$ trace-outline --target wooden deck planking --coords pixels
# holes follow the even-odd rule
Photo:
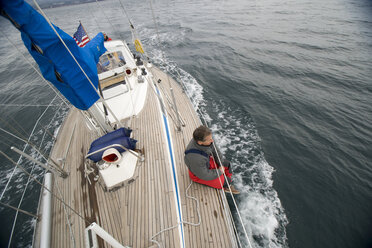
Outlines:
[[[61,130],[53,151],[52,157],[56,159],[63,155],[73,127],[76,121],[76,129],[66,161],[66,169],[71,173],[67,179],[55,178],[61,187],[61,192],[65,201],[85,218],[93,219],[122,244],[132,247],[148,247],[155,244],[149,241],[151,236],[164,229],[178,224],[172,180],[172,175],[168,159],[167,146],[163,138],[162,117],[159,112],[158,101],[154,91],[149,86],[147,103],[141,113],[132,120],[133,137],[138,140],[137,148],[144,148],[145,156],[145,162],[138,168],[139,176],[134,182],[113,192],[105,192],[99,183],[93,183],[94,186],[89,186],[81,171],[84,167],[84,157],[94,136],[87,128],[81,115],[75,110],[71,111]],[[186,247],[231,247],[225,220],[221,213],[219,199],[216,190],[194,183],[188,193],[199,200],[201,219],[201,225],[196,227],[184,224],[185,241]],[[186,198],[185,191],[190,182],[186,166],[183,161],[183,156],[185,147],[191,138],[193,130],[199,125],[200,121],[194,112],[190,101],[175,82],[171,81],[177,101],[177,106],[186,124],[182,133],[175,131],[176,116],[164,96],[165,106],[168,112],[172,114],[173,118],[168,118],[169,128],[171,132],[180,191],[183,220],[194,223],[198,221],[195,201]],[[55,200],[53,209],[53,230],[52,241],[53,247],[72,247],[69,229],[62,204]],[[88,224],[67,208],[74,235],[76,247],[84,247],[84,229]],[[178,247],[180,242],[178,227],[164,232],[154,238],[165,247]],[[153,73],[162,77],[162,89],[171,97],[167,84],[167,80],[163,73],[154,68]],[[93,187],[97,199],[91,199],[89,187]],[[106,243],[103,247],[109,247]],[[98,208],[93,212],[94,207]]]

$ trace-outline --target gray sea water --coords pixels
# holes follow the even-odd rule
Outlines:
[[[157,38],[149,2],[122,1],[149,55],[155,63],[176,77],[180,75],[195,106],[203,110],[204,115],[214,132],[216,142],[227,158],[233,162],[235,183],[243,193],[236,198],[244,224],[254,247],[372,247],[372,2],[368,0],[309,0],[217,1],[153,0],[153,8],[158,26],[160,45]],[[59,127],[68,109],[55,95],[24,60],[21,53],[27,55],[25,48],[21,46],[20,34],[2,17],[0,27],[0,127],[24,137],[29,137],[38,118],[45,111],[44,117],[34,130],[31,140],[47,153],[52,144],[51,136]],[[91,36],[102,30],[114,39],[121,38],[131,41],[128,22],[117,0],[102,2],[60,7],[45,10],[51,21],[72,35],[81,20]],[[1,202],[17,206],[23,194],[25,199],[19,207],[35,214],[38,202],[39,186],[32,181],[24,193],[27,176],[20,170],[13,171],[13,164],[0,154],[0,186]],[[20,213],[14,227],[15,231],[10,247],[26,247],[31,245],[35,219]],[[7,247],[14,220],[15,210],[0,206],[1,229],[0,234],[0,247]],[[1,131],[0,149],[17,161],[18,157],[8,148],[11,144],[23,149],[22,143]],[[32,172],[40,179],[44,171],[35,167]],[[23,161],[24,166],[31,172],[32,165]],[[15,50],[9,40],[21,49]],[[242,230],[237,217],[236,226]]]

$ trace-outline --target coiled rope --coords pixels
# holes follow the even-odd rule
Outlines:
[[[181,224],[186,224],[194,226],[199,226],[201,223],[201,219],[200,212],[199,203],[198,199],[189,195],[188,192],[189,189],[193,183],[192,180],[191,182],[187,188],[186,191],[186,198],[188,198],[194,200],[196,203],[197,212],[198,216],[198,223],[193,223],[186,221],[183,220],[175,225],[164,229],[160,231],[154,235],[150,238],[150,241],[155,243],[159,248],[161,247],[160,243],[154,239],[154,238],[162,233],[173,229],[178,227]]]

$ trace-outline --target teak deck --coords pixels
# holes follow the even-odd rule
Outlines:
[[[96,222],[124,246],[135,247],[149,247],[157,244],[150,241],[151,237],[162,230],[174,226],[178,223],[172,178],[162,125],[162,120],[158,105],[158,99],[154,90],[149,86],[147,93],[147,101],[142,111],[132,120],[133,138],[138,139],[137,148],[143,149],[145,156],[145,162],[139,163],[138,176],[132,183],[109,192],[104,191],[103,182],[93,180],[94,174],[89,175],[91,185],[84,175],[85,158],[91,142],[96,138],[94,133],[88,129],[83,117],[77,110],[71,110],[60,131],[51,156],[57,160],[65,155],[71,135],[72,140],[66,159],[64,169],[70,173],[67,179],[55,177],[53,192],[62,198],[69,205],[77,211],[87,222],[65,206],[58,199],[53,200],[52,242],[51,247],[85,247],[84,238],[84,231],[90,222]],[[153,67],[152,71],[155,83],[160,77],[161,82],[157,83],[164,97],[165,107],[168,114],[177,171],[177,176],[180,190],[183,221],[198,223],[198,218],[196,202],[186,197],[186,190],[190,183],[187,168],[183,160],[185,147],[191,138],[193,130],[200,125],[200,121],[186,95],[175,81],[159,70]],[[199,200],[201,223],[198,227],[183,223],[185,247],[236,247],[236,241],[231,236],[233,226],[227,216],[230,214],[226,200],[221,191],[193,183],[188,193]],[[174,228],[160,234],[154,238],[164,247],[180,247],[180,238],[178,228]],[[185,124],[181,132],[176,131],[175,125],[176,119],[175,113],[171,108],[164,94],[171,96],[168,79],[172,85],[177,103],[178,110]],[[103,241],[99,239],[100,247],[111,247]],[[74,135],[72,134],[75,125]]]

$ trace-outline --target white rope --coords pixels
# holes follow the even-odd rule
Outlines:
[[[114,118],[116,122],[121,126],[119,127],[123,127],[122,123],[121,123],[111,109],[103,98],[100,94],[98,90],[99,89],[96,89],[94,85],[82,67],[65,43],[58,33],[55,29],[50,20],[43,11],[35,0],[33,0],[34,3],[41,13],[60,40],[64,46],[76,63],[87,79],[91,85],[94,90],[95,90],[101,101],[104,106],[108,109],[110,113]]]
[[[199,226],[201,223],[201,217],[200,212],[199,203],[198,199],[189,195],[188,196],[188,191],[191,186],[193,183],[193,181],[191,181],[191,182],[187,188],[186,191],[186,198],[192,199],[192,200],[196,201],[197,207],[198,221],[199,219],[198,223],[194,223],[183,220],[177,224],[173,226],[166,228],[160,231],[154,235],[150,238],[150,241],[154,243],[160,248],[161,246],[159,242],[154,239],[154,238],[162,233],[178,227],[181,224],[185,224],[195,226]]]

